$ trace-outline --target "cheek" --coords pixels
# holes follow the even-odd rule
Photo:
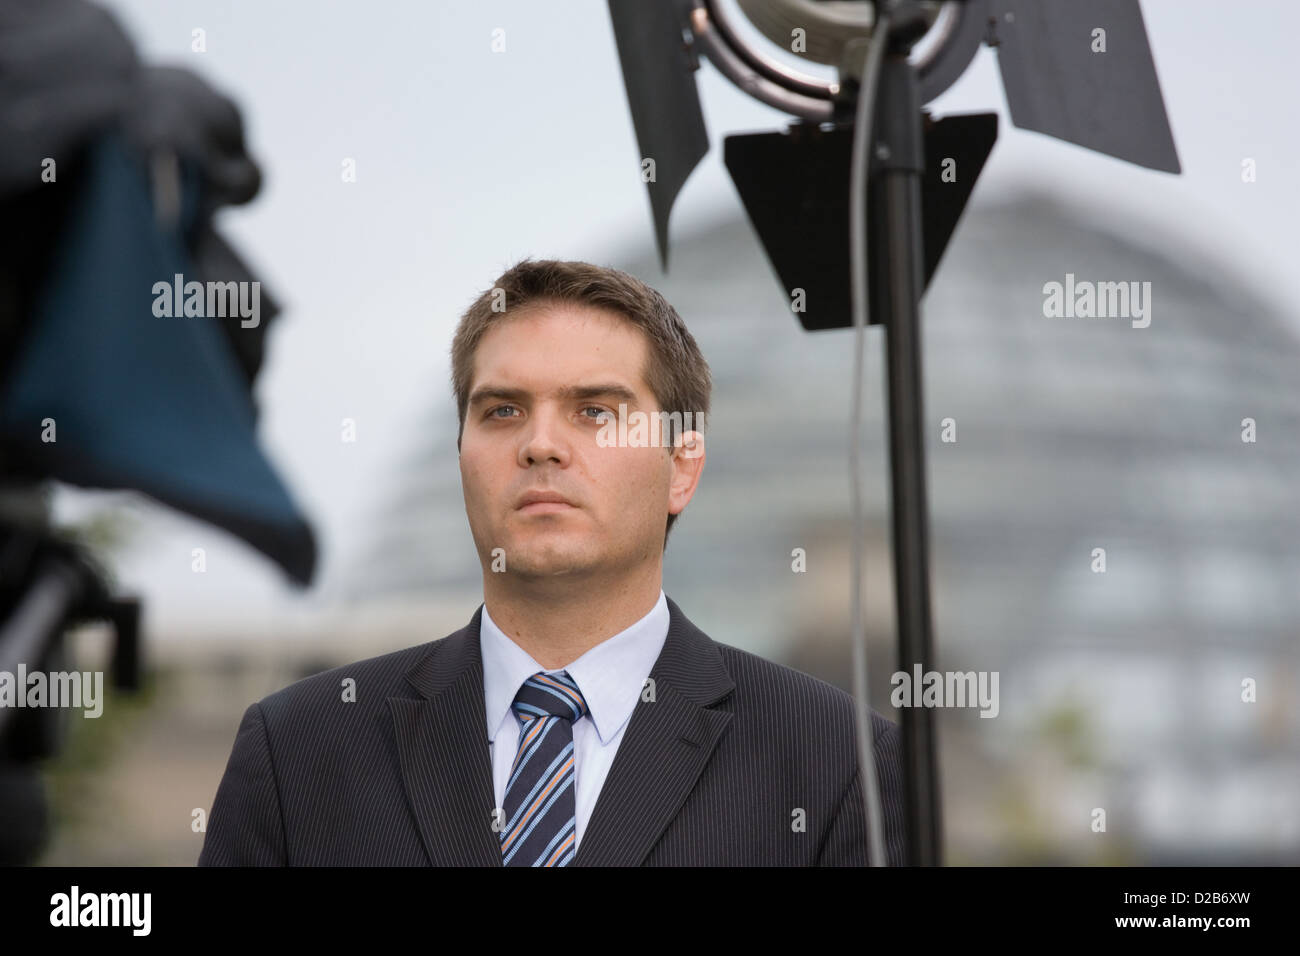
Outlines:
[[[474,459],[466,459],[462,456],[461,465],[462,484],[467,500],[479,504],[491,498],[491,472]]]
[[[663,452],[657,449],[618,449],[619,455],[611,455],[605,473],[601,477],[602,483],[611,490],[612,496],[634,507],[643,507],[651,499],[666,493],[669,481],[669,473]]]

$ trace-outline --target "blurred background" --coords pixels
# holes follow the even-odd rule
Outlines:
[[[118,591],[139,597],[143,669],[138,691],[111,690],[101,719],[70,719],[63,748],[41,766],[52,813],[41,864],[194,864],[202,844],[193,811],[210,807],[244,709],[259,697],[326,667],[443,637],[469,621],[483,593],[460,490],[448,353],[458,315],[502,271],[523,256],[583,259],[631,271],[663,292],[690,326],[715,374],[706,476],[668,544],[663,588],[707,634],[849,688],[848,433],[852,332],[801,332],[721,162],[724,133],[782,128],[787,118],[739,93],[706,62],[697,75],[713,148],[677,200],[669,274],[660,269],[608,12],[603,0],[549,5],[483,0],[472,4],[104,0],[143,61],[189,69],[240,107],[246,150],[262,169],[257,199],[213,211],[213,222],[279,303],[253,390],[258,445],[315,534],[315,575],[306,589],[245,539],[131,491],[90,491],[60,481],[18,507],[48,507],[51,522],[97,554]],[[1001,135],[922,305],[935,637],[940,669],[1000,672],[1000,714],[985,720],[973,709],[938,712],[947,862],[955,864],[1300,863],[1300,311],[1294,286],[1300,199],[1291,174],[1299,148],[1291,39],[1300,29],[1300,9],[1282,0],[1251,0],[1229,10],[1205,0],[1143,0],[1143,12],[1184,174],[1160,174],[1012,127],[990,49],[930,109],[935,113],[999,111]],[[867,331],[867,581],[873,708],[899,720],[889,701],[894,625],[880,328]],[[1043,318],[1043,283],[1082,279],[1151,282],[1151,323]],[[67,656],[80,670],[108,667],[112,631],[92,623],[69,633]],[[1091,808],[1107,807],[1107,833],[1091,831]],[[792,549],[807,550],[807,573],[791,573]],[[1107,549],[1107,573],[1092,572],[1095,547]],[[1257,421],[1257,442],[1242,442],[1242,419]],[[943,419],[956,421],[957,442],[939,440]]]

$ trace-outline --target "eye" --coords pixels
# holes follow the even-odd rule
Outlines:
[[[507,404],[502,404],[491,409],[487,412],[485,417],[490,418],[496,418],[500,419],[504,416],[498,416],[496,413],[504,409],[514,409],[515,406]]]
[[[605,413],[609,414],[610,417],[616,419],[617,416],[611,411],[600,406],[586,406],[581,410],[584,411],[593,410],[597,412],[597,416],[589,416],[590,421],[598,421],[600,414]]]

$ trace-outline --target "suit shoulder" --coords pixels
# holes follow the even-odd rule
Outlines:
[[[805,708],[811,706],[832,714],[836,720],[852,725],[855,720],[854,697],[842,689],[824,680],[734,646],[714,641],[736,685],[742,700],[774,701],[779,698],[794,706]],[[897,725],[872,708],[871,717],[874,739],[879,740],[887,733],[897,733]]]
[[[357,702],[364,711],[382,705],[390,696],[406,696],[414,693],[405,679],[405,673],[427,654],[434,651],[441,639],[333,667],[298,680],[262,698],[258,704],[269,721],[313,711],[323,702],[334,703],[340,700],[345,687],[344,682],[350,678]]]

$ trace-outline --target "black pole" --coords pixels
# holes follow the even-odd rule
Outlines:
[[[930,606],[929,561],[919,300],[924,289],[921,196],[924,161],[918,79],[905,53],[892,45],[881,65],[869,181],[871,283],[870,292],[872,315],[879,316],[884,330],[888,386],[895,591],[900,670],[912,677],[918,663],[922,674],[933,669],[934,658]],[[933,714],[929,708],[908,706],[901,709],[910,864],[921,866],[942,866],[941,796],[937,768]],[[901,38],[901,46],[910,46],[909,38]]]

